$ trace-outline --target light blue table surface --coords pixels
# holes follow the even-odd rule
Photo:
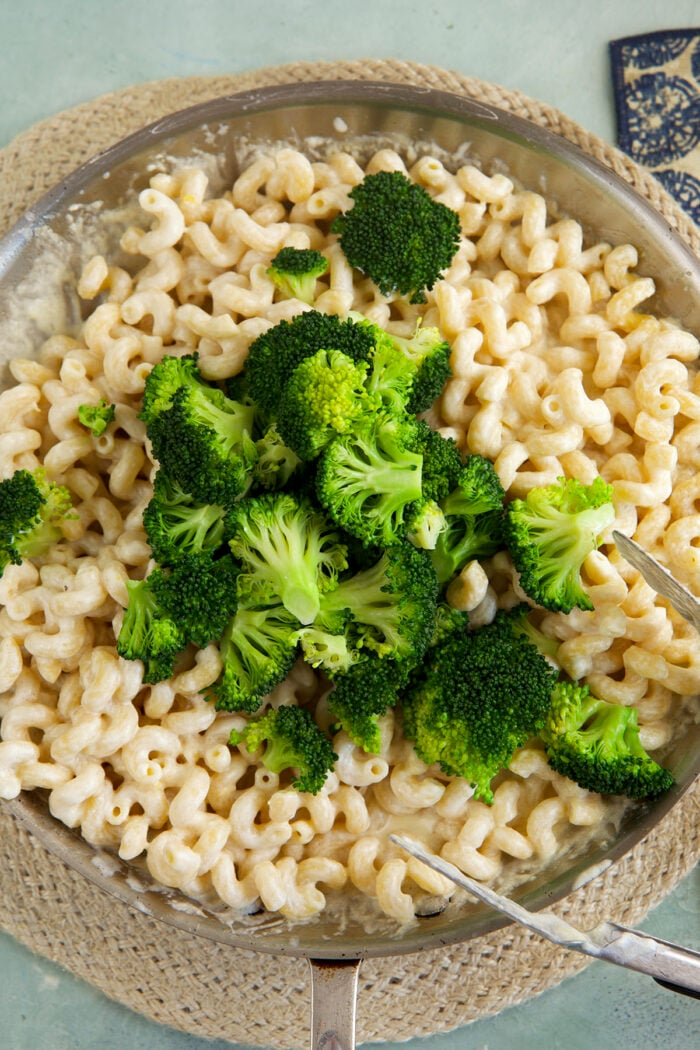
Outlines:
[[[35,122],[94,97],[132,84],[172,76],[232,74],[290,61],[395,58],[442,66],[517,90],[556,107],[609,142],[614,142],[615,124],[607,45],[610,40],[651,30],[700,26],[699,0],[357,0],[342,4],[334,0],[117,0],[109,4],[87,0],[0,0],[0,148]],[[700,1046],[700,1003],[659,988],[650,979],[596,962],[580,974],[534,1000],[457,1031],[404,1044],[411,1050],[608,1050],[688,1050]],[[0,935],[0,1047],[4,1050],[95,1050],[99,1048],[142,1050],[221,1050],[232,1045],[193,1037],[147,1021],[56,966],[32,955],[6,935]],[[642,924],[653,933],[700,949],[700,872],[694,872]]]

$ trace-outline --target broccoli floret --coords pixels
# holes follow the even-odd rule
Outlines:
[[[265,749],[261,757],[262,764],[273,773],[279,774],[288,769],[295,769],[297,773],[291,784],[299,791],[314,794],[320,791],[338,756],[333,752],[332,743],[322,732],[307,709],[284,705],[269,711],[248,723],[243,731],[231,731],[229,743],[233,745],[244,743],[249,753],[253,753],[265,743]]]
[[[103,398],[98,401],[97,404],[83,404],[78,407],[78,421],[84,426],[92,432],[95,437],[99,437],[105,431],[107,427],[115,419],[115,405],[109,403]]]
[[[298,299],[310,305],[315,297],[316,279],[328,270],[328,260],[318,251],[311,249],[299,249],[291,247],[282,248],[272,261],[267,272],[279,289],[286,297]]]
[[[154,584],[164,583],[163,570],[157,569],[143,580],[128,580],[126,584],[128,602],[117,641],[117,653],[128,660],[141,660],[144,665],[144,682],[155,683],[171,677],[173,673],[175,658],[187,645],[187,639],[178,618],[165,610],[157,596]]]
[[[319,501],[338,525],[367,544],[390,546],[402,540],[407,534],[416,503],[423,500],[422,483],[423,455],[416,450],[416,424],[408,418],[404,421],[384,415],[360,419],[352,432],[335,438],[323,452],[318,462],[316,484]]]
[[[374,339],[374,348],[370,356],[370,370],[367,383],[369,391],[379,396],[388,411],[401,413],[405,411],[414,414],[426,411],[441,393],[450,374],[450,348],[436,327],[424,327],[419,323],[412,337],[402,337],[389,332],[359,313],[351,312],[351,319],[368,330]]]
[[[149,427],[164,412],[171,407],[176,392],[182,387],[200,387],[204,390],[215,390],[205,383],[197,365],[198,355],[196,353],[177,357],[168,355],[155,365],[146,379],[139,416]]]
[[[369,357],[369,368],[366,381],[366,388],[373,401],[379,401],[386,412],[399,418],[407,413],[416,371],[384,330],[359,314],[351,314],[354,320],[372,334],[374,344]]]
[[[259,708],[265,696],[285,678],[295,661],[298,649],[296,639],[299,622],[282,605],[254,608],[239,607],[224,629],[219,645],[223,671],[209,693],[218,710],[253,712]]]
[[[414,745],[417,754],[428,764],[438,762],[446,774],[464,777],[475,786],[475,796],[490,804],[493,800],[491,781],[509,763],[514,751],[541,728],[547,714],[557,673],[531,643],[513,628],[512,618],[507,614],[498,615],[493,623],[467,633],[449,632],[445,641],[429,648],[423,664],[402,695],[404,734]]]
[[[331,229],[338,234],[341,247],[349,263],[371,278],[385,296],[395,292],[409,296],[412,303],[425,302],[425,290],[432,289],[441,274],[450,264],[458,248],[461,230],[458,215],[449,208],[431,198],[427,191],[401,173],[383,171],[368,175],[349,193],[354,206],[334,220]]]
[[[440,502],[444,512],[443,502],[457,485],[465,470],[460,452],[454,439],[443,437],[438,431],[434,430],[423,421],[416,421],[416,447],[423,455],[422,483],[423,495],[427,498]]]
[[[431,556],[440,584],[444,584],[463,569],[469,561],[488,557],[505,547],[502,507],[505,494],[492,463],[480,455],[468,455],[459,469],[449,475],[449,491],[442,490],[440,506],[445,516],[445,526],[439,535]],[[449,474],[445,470],[442,476],[447,478]]]
[[[562,681],[554,687],[550,711],[540,732],[549,762],[553,769],[588,790],[603,794],[624,795],[635,799],[656,798],[674,785],[674,778],[670,771],[657,764],[647,753],[640,742],[637,710],[602,700],[592,695],[588,687]]]
[[[239,582],[239,596],[243,604],[261,604],[265,601],[279,601],[304,625],[311,624],[320,612],[321,593],[335,586],[338,573],[347,568],[347,553],[331,523],[306,500],[300,500],[287,493],[275,493],[242,500],[229,512],[227,520],[231,551],[244,567]]]
[[[196,502],[186,490],[163,470],[158,470],[155,477],[153,497],[143,512],[143,524],[155,559],[161,565],[174,565],[183,555],[202,552],[212,553],[224,543],[226,538],[224,524],[226,509],[219,505]]]
[[[184,555],[172,569],[156,568],[143,580],[127,581],[128,603],[117,641],[117,652],[126,659],[144,661],[144,681],[154,683],[172,676],[175,658],[191,641],[202,648],[219,636],[224,629],[236,605],[236,581],[238,569],[229,555],[214,561],[205,553]]]
[[[410,368],[413,377],[410,392],[406,404],[407,411],[416,414],[427,410],[440,395],[451,373],[450,364],[451,349],[436,327],[424,327],[419,323],[413,336],[408,338],[390,335],[393,344],[401,353],[404,360]]]
[[[435,548],[430,550],[430,556],[440,584],[444,585],[463,569],[468,562],[489,557],[504,548],[503,527],[503,518],[500,511],[471,516],[448,517],[444,528],[437,537]]]
[[[505,497],[505,493],[492,462],[479,454],[471,454],[466,457],[463,466],[456,479],[454,488],[441,499],[441,507],[447,516],[474,516],[502,509]]]
[[[305,358],[313,356],[320,350],[339,350],[356,362],[367,359],[373,346],[373,338],[368,330],[352,321],[310,310],[299,315],[290,321],[281,321],[257,337],[250,346],[245,371],[249,391],[258,411],[271,419],[275,417],[287,382],[296,368]]]
[[[198,502],[229,506],[244,494],[251,482],[257,454],[251,435],[253,426],[253,406],[229,400],[219,389],[206,389],[198,385],[180,387],[172,397],[172,403],[148,428],[154,451],[162,469],[180,484]]]
[[[372,402],[364,385],[368,366],[365,361],[357,362],[338,350],[319,350],[313,356],[305,358],[295,369],[285,386],[279,406],[277,422],[281,438],[304,460],[315,459],[335,435],[347,433],[358,419],[372,409]]]
[[[205,552],[183,555],[169,571],[155,570],[149,577],[153,594],[163,611],[177,623],[186,641],[191,642],[202,648],[221,635],[237,605],[237,579],[239,570],[229,554],[214,560]]]
[[[429,556],[405,543],[387,549],[375,565],[340,582],[336,588],[322,595],[318,622],[323,625],[337,624],[338,614],[348,611],[353,622],[359,630],[360,644],[381,656],[413,666],[421,660],[432,635],[437,599],[437,583]]]
[[[451,349],[437,328],[419,326],[414,336],[408,339],[395,338],[404,355],[416,368],[407,409],[410,413],[426,412],[441,394],[451,374],[450,360]]]
[[[267,428],[262,436],[255,443],[257,457],[253,470],[253,485],[266,490],[283,488],[298,468],[301,461],[299,456],[283,442],[276,424],[272,423]]]
[[[41,556],[46,553],[63,538],[61,522],[75,516],[72,508],[70,492],[66,487],[48,480],[43,469],[32,471],[21,469],[0,483],[0,577],[8,564],[20,564],[23,560]]]
[[[515,499],[506,507],[505,524],[505,539],[524,592],[538,604],[550,610],[568,613],[575,606],[590,611],[594,606],[582,586],[581,570],[585,557],[600,545],[602,533],[614,522],[615,512],[612,502],[613,488],[598,477],[588,487],[576,479],[560,478],[558,483],[530,490],[525,499]]]
[[[367,752],[377,754],[381,749],[381,737],[378,719],[397,702],[399,686],[403,680],[397,673],[397,666],[392,660],[372,654],[359,662],[346,673],[338,675],[334,681],[334,688],[327,698],[329,711],[356,746]]]

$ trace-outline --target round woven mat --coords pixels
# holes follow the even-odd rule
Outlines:
[[[303,960],[273,957],[223,946],[160,924],[118,902],[58,861],[0,806],[0,926],[32,950],[56,962],[101,989],[108,996],[149,1017],[190,1033],[258,1046],[301,1047],[308,1045],[310,988],[307,965]],[[517,93],[442,69],[392,60],[367,62],[293,64],[230,77],[183,78],[139,85],[86,103],[34,126],[0,152],[0,234],[46,191],[80,163],[131,132],[174,111],[216,96],[270,85],[333,79],[378,80],[432,87],[466,95],[517,114],[560,134],[614,169],[650,201],[700,255],[700,233],[653,177],[638,168],[632,161],[555,110]],[[412,955],[364,961],[361,972],[358,1005],[358,1041],[396,1041],[450,1030],[537,995],[586,966],[584,957],[562,951],[522,929],[509,928],[464,944]],[[630,925],[638,923],[691,869],[700,855],[700,782],[637,847],[604,873],[552,909],[585,927],[605,918]]]

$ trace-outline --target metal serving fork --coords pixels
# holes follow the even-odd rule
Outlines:
[[[414,857],[448,878],[475,897],[555,944],[650,976],[661,985],[674,991],[700,999],[700,953],[659,939],[645,933],[606,921],[587,931],[579,930],[564,919],[547,912],[533,913],[519,904],[465,875],[454,866],[405,836],[391,835],[391,840]]]
[[[667,599],[676,610],[700,632],[700,602],[687,588],[677,581],[669,571],[659,563],[635,541],[616,530],[611,534],[619,551],[628,562],[641,573],[647,583],[659,594]]]

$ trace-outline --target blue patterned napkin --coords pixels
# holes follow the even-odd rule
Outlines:
[[[700,226],[700,28],[654,32],[613,41],[610,48],[618,128],[618,143],[635,161],[649,169],[686,210],[696,223]]]

